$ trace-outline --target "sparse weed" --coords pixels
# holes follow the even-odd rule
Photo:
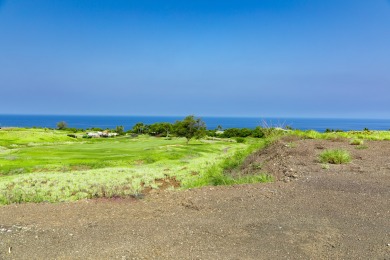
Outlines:
[[[289,148],[296,148],[297,144],[293,142],[290,142],[285,145],[285,146]]]
[[[353,145],[363,145],[364,141],[360,139],[354,139],[350,141],[350,144]]]
[[[304,131],[298,130],[294,130],[289,132],[292,133],[290,134],[304,138],[311,139],[318,139],[343,140],[343,138],[352,139],[377,140],[390,140],[390,131],[356,131],[334,132],[330,132],[320,133],[316,131],[312,130]]]
[[[368,149],[368,146],[366,145],[362,145],[364,144],[356,146],[356,149],[360,149],[358,150],[364,149]]]
[[[351,157],[348,151],[347,151],[340,149],[336,149],[332,150],[326,150],[320,154],[319,158],[322,163],[341,164],[350,162],[351,161]]]
[[[254,163],[251,165],[253,170],[258,170],[262,169],[263,165],[263,163]]]

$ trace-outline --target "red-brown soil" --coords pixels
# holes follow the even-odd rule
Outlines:
[[[322,140],[302,140],[293,139],[279,141],[247,159],[239,174],[250,174],[264,170],[277,178],[274,183],[225,187],[210,187],[181,191],[161,191],[148,193],[144,199],[108,199],[86,200],[73,203],[12,205],[0,207],[0,259],[390,259],[390,142],[366,141],[367,149],[357,149],[345,140],[326,141]],[[349,164],[325,166],[318,162],[318,154],[328,148],[342,148],[351,151],[352,160]]]

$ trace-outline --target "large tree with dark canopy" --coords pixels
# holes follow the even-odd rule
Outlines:
[[[187,145],[191,139],[194,138],[198,139],[204,136],[206,131],[206,125],[204,121],[200,118],[196,118],[194,115],[190,115],[185,118],[181,121],[176,121],[173,127],[174,128],[174,132],[177,136],[181,137],[185,137],[187,140]]]

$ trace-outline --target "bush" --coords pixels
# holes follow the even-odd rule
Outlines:
[[[122,126],[116,126],[115,132],[119,135],[124,135],[124,127]]]
[[[78,137],[74,134],[67,134],[68,137],[76,138]]]
[[[71,132],[76,133],[79,131],[77,128],[76,128],[67,128],[65,129]]]
[[[245,138],[241,137],[237,137],[236,140],[237,143],[244,143],[245,142]]]
[[[363,149],[368,149],[368,146],[364,145],[360,145],[356,146],[356,149],[362,150]]]
[[[364,141],[363,143],[363,140],[357,139],[355,139],[351,141],[350,144],[353,145],[363,145]]]
[[[225,129],[222,135],[222,137],[229,138],[234,137],[238,137],[239,135],[239,129],[237,128],[228,128],[230,129]]]
[[[259,127],[254,128],[256,129],[242,128],[230,128],[223,131],[222,137],[228,138],[237,137],[243,137],[243,138],[251,136],[256,138],[260,138],[264,137],[264,133],[262,129]]]
[[[252,137],[258,138],[262,138],[264,137],[264,133],[261,127],[256,127],[252,132]]]
[[[60,130],[65,130],[67,127],[67,123],[64,121],[59,122],[57,124],[57,128]]]
[[[332,150],[326,150],[320,154],[319,159],[320,157],[320,162],[324,163],[339,164],[347,163],[351,161],[351,157],[348,151],[347,151],[340,149],[336,149]]]

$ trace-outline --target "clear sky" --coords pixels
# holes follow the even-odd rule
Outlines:
[[[390,0],[155,0],[0,0],[0,114],[86,114],[109,115],[159,115],[238,116],[390,118]]]

